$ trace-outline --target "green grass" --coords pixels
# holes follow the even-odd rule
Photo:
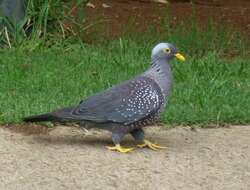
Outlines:
[[[81,8],[86,4],[88,0],[78,0],[74,1],[68,0],[24,0],[26,9],[24,18],[20,18],[20,20],[16,20],[11,17],[7,17],[1,14],[0,15],[0,47],[3,48],[10,47],[8,48],[21,46],[28,41],[34,41],[41,46],[50,46],[51,43],[49,42],[51,39],[55,40],[64,39],[69,37],[73,35],[77,39],[84,30],[86,26],[84,24],[85,20],[85,16],[83,11],[79,11],[73,14],[73,12],[79,8]],[[13,9],[15,14],[17,14],[18,7],[13,4],[6,4],[7,0],[0,4],[3,9],[11,10]]]
[[[99,91],[107,88],[124,80],[129,79],[142,72],[149,67],[151,48],[160,41],[166,41],[174,43],[187,58],[187,63],[179,63],[174,60],[171,64],[175,80],[173,91],[166,111],[162,116],[162,121],[167,123],[176,124],[222,124],[226,123],[243,124],[250,123],[250,63],[248,43],[239,33],[232,30],[218,28],[211,24],[205,29],[201,30],[192,20],[188,27],[182,26],[170,29],[160,34],[156,34],[154,30],[143,35],[127,34],[123,38],[109,42],[108,40],[98,44],[89,45],[75,41],[55,40],[51,42],[52,48],[41,47],[37,42],[30,40],[15,48],[0,50],[0,123],[20,122],[22,117],[51,111],[58,108],[76,104],[81,100]]]
[[[155,44],[149,44],[139,43],[129,40],[119,40],[102,47],[98,47],[85,45],[76,45],[68,49],[56,48],[28,52],[21,49],[5,50],[1,50],[0,71],[1,84],[0,89],[0,120],[2,123],[19,122],[23,116],[51,111],[62,106],[77,104],[81,99],[113,85],[123,80],[131,78],[135,75],[144,71],[148,66],[150,54],[150,48]],[[250,59],[234,58],[230,59],[221,57],[215,52],[208,52],[205,56],[199,57],[188,56],[190,51],[182,50],[187,56],[187,63],[182,63],[172,62],[172,66],[175,79],[174,89],[167,110],[162,117],[163,121],[169,123],[181,124],[210,123],[250,123]]]

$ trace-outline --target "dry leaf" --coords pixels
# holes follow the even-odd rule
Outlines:
[[[95,5],[89,2],[89,3],[86,4],[86,6],[91,8],[95,8]]]
[[[107,8],[111,7],[111,6],[104,3],[102,4],[103,8]]]
[[[168,4],[168,1],[166,0],[152,0],[152,1],[157,3]]]

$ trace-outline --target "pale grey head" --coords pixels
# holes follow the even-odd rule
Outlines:
[[[175,57],[181,61],[185,61],[184,55],[183,57],[179,52],[178,54],[177,48],[173,45],[169,43],[159,43],[154,47],[152,51],[151,56],[152,61],[161,60],[167,61],[168,62]]]

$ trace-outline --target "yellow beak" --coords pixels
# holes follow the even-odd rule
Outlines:
[[[177,59],[184,62],[185,61],[185,57],[179,53],[176,53],[175,56]]]

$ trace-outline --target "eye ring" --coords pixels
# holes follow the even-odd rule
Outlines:
[[[170,48],[166,48],[165,47],[164,52],[169,54],[171,52]]]

